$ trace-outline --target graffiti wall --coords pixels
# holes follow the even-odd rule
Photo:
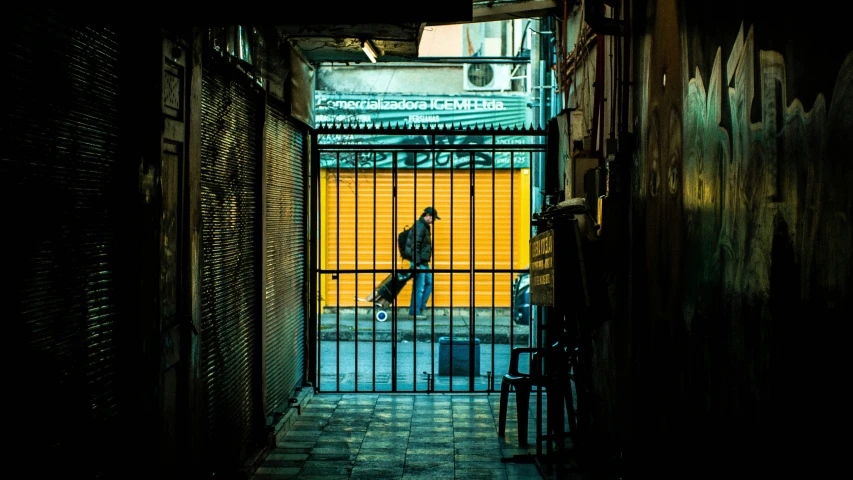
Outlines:
[[[853,316],[853,44],[830,10],[794,11],[766,2],[634,2],[634,130],[637,140],[632,171],[632,274],[630,351],[614,352],[631,358],[631,406],[619,405],[620,399],[611,397],[604,401],[631,410],[631,437],[637,449],[657,460],[696,463],[718,455],[717,467],[740,460],[767,466],[792,448],[828,459],[834,446],[816,428],[846,417],[836,402],[845,360],[842,330]],[[810,456],[788,459],[790,468],[813,462]]]

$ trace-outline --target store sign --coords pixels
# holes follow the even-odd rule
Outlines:
[[[554,306],[555,278],[554,245],[554,230],[548,230],[533,237],[530,241],[530,249],[531,261],[529,273],[530,304],[548,306]]]
[[[440,95],[378,94],[341,94],[318,91],[315,95],[316,124],[369,125],[373,127],[407,127],[418,126],[526,128],[530,126],[528,119],[528,95],[515,93]],[[320,144],[387,145],[400,145],[400,151],[396,154],[397,168],[464,168],[470,165],[472,157],[468,152],[418,153],[404,151],[406,145],[435,145],[445,147],[449,145],[484,145],[483,151],[476,151],[473,159],[475,168],[530,168],[530,152],[492,152],[489,147],[493,141],[493,136],[471,135],[325,135],[318,139]],[[345,157],[333,154],[321,155],[321,166],[328,168],[351,168],[357,164],[360,168],[375,166],[379,168],[391,168],[395,156],[388,152],[365,152]],[[542,140],[528,136],[499,135],[497,139],[498,144],[526,144]]]
[[[528,95],[510,94],[410,95],[396,94],[337,94],[318,91],[315,95],[315,119],[318,124],[331,123],[359,123],[408,126],[418,124],[459,125],[465,126],[486,125],[509,127],[524,127],[527,123],[528,110],[527,103],[529,99]]]

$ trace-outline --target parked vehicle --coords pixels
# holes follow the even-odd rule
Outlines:
[[[521,273],[514,279],[512,287],[512,318],[514,323],[521,325],[530,325],[530,308],[529,285],[529,273]]]

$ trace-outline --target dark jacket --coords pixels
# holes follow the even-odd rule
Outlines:
[[[422,215],[417,222],[413,225],[413,231],[408,235],[406,243],[406,248],[413,252],[413,257],[416,265],[428,264],[431,259],[431,242],[430,227],[423,219]]]

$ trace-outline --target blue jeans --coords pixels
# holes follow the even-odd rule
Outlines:
[[[412,296],[408,313],[410,315],[420,315],[429,299],[433,289],[433,276],[431,272],[424,273],[414,272],[414,281],[412,291]],[[429,264],[417,265],[417,269],[430,269]],[[414,263],[410,268],[415,269]]]

